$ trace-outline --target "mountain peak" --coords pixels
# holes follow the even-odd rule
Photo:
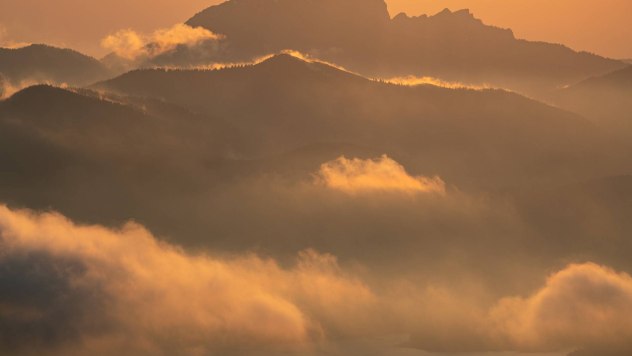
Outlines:
[[[220,4],[207,8],[187,21],[187,25],[194,27],[203,27],[226,36],[235,55],[241,58],[251,58],[267,53],[274,53],[287,48],[307,52],[315,48],[347,48],[359,42],[364,43],[378,37],[382,29],[389,25],[390,17],[386,4],[383,0],[229,0]]]
[[[456,11],[452,11],[448,7],[432,16],[424,14],[417,16],[409,16],[405,13],[400,13],[391,20],[396,23],[400,23],[404,21],[412,20],[416,22],[435,23],[469,23],[482,27],[486,27],[481,20],[476,18],[472,12],[468,9],[461,9]]]
[[[444,8],[444,9],[435,15],[436,16],[442,16],[451,15],[452,13],[452,11],[448,8]]]
[[[616,88],[625,89],[628,93],[632,91],[632,65],[603,75],[591,77],[567,88],[571,90],[594,88]]]
[[[259,57],[289,49],[313,55],[327,62],[335,63],[363,75],[382,78],[418,74],[471,83],[486,83],[533,95],[557,86],[620,68],[622,63],[607,60],[596,56],[580,55],[568,48],[516,39],[511,30],[485,24],[467,9],[453,11],[447,8],[432,16],[424,15],[413,17],[401,13],[391,19],[385,0],[228,0],[220,4],[209,7],[191,18],[187,24],[193,27],[202,27],[225,36],[221,56],[226,57],[228,62],[246,62]],[[491,69],[496,79],[489,83]],[[519,73],[525,79],[518,79],[515,74]],[[288,62],[293,58],[280,58]]]
[[[71,104],[76,106],[81,100],[78,101],[79,95],[70,90],[47,84],[37,84],[22,89],[9,97],[4,102],[4,104],[15,108],[20,107],[25,108],[28,110],[40,110],[44,108],[49,108],[57,105],[61,107]],[[32,107],[34,102],[40,103],[40,107]]]
[[[330,64],[316,60],[311,60],[292,53],[285,52],[281,52],[272,56],[271,56],[255,65],[255,67],[262,69],[266,72],[283,73],[292,73],[295,75],[299,75],[299,73],[327,73],[336,76],[340,75],[347,76],[349,73],[345,70]]]
[[[268,73],[268,71],[282,73],[294,73],[307,71],[312,64],[311,62],[290,53],[281,52],[276,54],[275,54],[254,65],[254,67],[262,69]]]
[[[28,101],[33,98],[52,97],[60,98],[61,97],[69,97],[75,95],[75,93],[68,89],[57,86],[46,84],[36,84],[22,89],[13,94],[10,98],[6,99],[10,102],[17,102]]]
[[[296,56],[286,52],[282,52],[273,55],[267,58],[258,64],[277,65],[304,65],[310,62]]]
[[[476,18],[472,12],[468,9],[463,9],[452,11],[447,8],[432,16],[428,17],[429,20],[439,22],[443,22],[468,23],[474,24],[482,27],[486,27],[480,19]]]
[[[474,18],[474,16],[469,9],[461,9],[456,11],[452,11],[448,8],[445,8],[445,9],[435,15],[435,17],[449,16],[454,17],[459,17]]]
[[[72,49],[60,48],[43,44],[32,44],[21,48],[0,50],[0,75],[15,86],[24,86],[20,83],[29,82],[27,83],[43,82],[60,84],[65,83],[72,85],[84,85],[98,80],[109,75],[107,68],[95,58],[82,54]]]
[[[92,60],[97,60],[89,56],[81,53],[69,48],[63,48],[41,43],[33,43],[24,46],[12,49],[12,50],[22,52],[50,53],[56,53],[68,55],[79,56],[86,58],[90,58]]]

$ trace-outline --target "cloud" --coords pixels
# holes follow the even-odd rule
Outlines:
[[[130,29],[120,30],[115,33],[104,38],[101,42],[101,46],[113,52],[119,56],[128,59],[134,59],[138,57],[148,55],[148,51],[146,48],[146,40],[138,33]]]
[[[361,76],[361,74],[352,71],[338,64],[318,58],[312,55],[295,50],[288,49],[280,51],[280,53],[290,55],[294,57],[310,63],[320,63],[335,68],[339,70],[359,76]]]
[[[298,346],[321,339],[323,331],[346,327],[345,320],[357,320],[357,306],[363,307],[372,304],[374,298],[368,288],[358,280],[343,273],[334,257],[309,250],[302,252],[293,267],[282,268],[275,261],[246,254],[239,257],[223,258],[192,254],[157,240],[141,226],[131,223],[116,231],[97,226],[79,226],[54,213],[36,214],[26,211],[14,211],[0,205],[0,323],[3,327],[0,348],[20,350],[31,347],[41,347],[62,352],[83,347],[99,354],[111,354],[117,350],[137,354],[154,354],[176,349],[181,354],[202,354],[254,347]]]
[[[217,41],[223,37],[201,27],[194,28],[184,24],[177,24],[170,28],[157,30],[149,35],[142,34],[130,29],[121,30],[104,38],[101,42],[102,47],[113,52],[119,56],[129,60],[133,60],[144,57],[153,57],[172,50],[181,45],[192,47],[207,41]]]
[[[377,159],[369,159],[365,160],[356,158],[348,159],[344,157],[322,164],[317,175],[317,180],[329,188],[351,194],[367,192],[397,192],[410,194],[421,193],[445,193],[445,183],[438,177],[431,178],[419,176],[414,177],[408,174],[403,166],[385,155],[384,155]]]
[[[8,30],[1,23],[0,26],[0,46],[1,48],[5,48],[14,49],[28,46],[31,44],[27,42],[23,42],[15,41],[10,39]]]
[[[582,347],[594,349],[627,348],[632,350],[632,282],[632,277],[625,273],[619,273],[609,268],[592,263],[571,265],[549,277],[544,287],[528,298],[505,298],[492,311],[491,316],[495,328],[506,334],[510,344],[519,349],[528,350],[549,350]]]
[[[553,351],[603,347],[624,349],[632,338],[632,276],[592,263],[570,265],[549,277],[545,285],[530,296],[501,298],[488,306],[474,293],[454,290],[452,280],[422,284],[393,273],[371,283],[376,274],[363,272],[364,267],[342,266],[334,256],[310,250],[302,251],[293,263],[282,263],[247,253],[225,256],[188,252],[157,239],[141,226],[131,222],[119,229],[78,225],[55,213],[39,214],[0,207],[0,348],[8,353],[23,354],[106,355],[116,353],[141,355],[148,354],[220,355],[282,353],[307,355],[328,354],[366,354],[368,347],[394,337],[400,343],[435,352],[476,351]],[[381,348],[392,348],[393,344],[386,342]],[[409,343],[405,341],[408,334],[414,335]]]
[[[558,352],[565,354],[578,349],[590,350],[596,354],[628,355],[632,347],[632,279],[629,274],[617,272],[609,268],[592,263],[570,265],[551,275],[544,286],[528,297],[505,297],[496,302],[486,312],[483,305],[472,304],[467,295],[448,290],[438,289],[424,296],[425,316],[434,322],[433,328],[426,324],[417,325],[417,333],[413,335],[411,344],[422,349],[438,352],[490,352],[505,351],[533,353]],[[412,310],[409,305],[402,310]]]
[[[55,85],[55,84],[48,80],[27,79],[16,82],[12,82],[7,79],[0,72],[0,100],[5,99],[10,97],[14,94],[28,87],[40,84]],[[65,88],[68,86],[67,83],[56,84],[60,87]]]
[[[451,89],[466,89],[479,90],[490,89],[494,87],[485,84],[483,85],[475,85],[443,80],[438,78],[425,76],[420,77],[418,76],[409,75],[409,76],[396,77],[385,79],[374,79],[376,80],[398,85],[410,86],[427,85],[431,85]]]

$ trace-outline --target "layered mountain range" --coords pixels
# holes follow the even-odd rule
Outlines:
[[[296,50],[317,58],[337,64],[368,77],[385,78],[404,76],[437,77],[444,80],[509,89],[541,99],[549,100],[556,89],[627,67],[625,62],[609,59],[588,53],[574,51],[562,45],[516,39],[511,30],[486,25],[467,10],[451,11],[447,9],[433,16],[410,17],[402,13],[391,19],[383,0],[341,2],[332,0],[278,0],[230,0],[200,12],[187,21],[187,25],[204,28],[224,36],[220,45],[204,43],[197,49],[190,46],[179,46],[138,63],[125,64],[123,59],[112,55],[103,58],[112,73],[133,65],[142,67],[163,66],[191,67],[220,62],[248,62],[256,58],[286,50]],[[0,71],[11,84],[29,79],[57,83],[84,84],[104,78],[107,72],[104,67],[91,58],[79,58],[79,53],[42,46],[32,46],[17,50],[4,50],[0,55]],[[35,78],[24,78],[22,68],[33,74]],[[62,63],[76,62],[64,69]]]
[[[553,100],[556,104],[583,115],[598,124],[610,130],[616,134],[621,134],[628,137],[632,131],[632,65],[623,69],[601,76],[593,77],[562,89],[557,92]]]
[[[0,89],[11,87],[19,88],[38,83],[64,84],[77,86],[86,85],[106,78],[111,75],[105,65],[93,58],[69,49],[64,49],[38,44],[15,49],[0,48]],[[0,94],[0,98],[4,95]]]
[[[346,155],[366,158],[386,153],[413,171],[441,177],[462,192],[508,194],[521,200],[523,189],[546,190],[555,185],[577,184],[621,173],[619,167],[629,164],[624,143],[614,140],[583,117],[501,90],[448,89],[429,85],[412,87],[375,81],[317,62],[310,62],[282,53],[258,64],[214,70],[138,70],[92,86],[90,90],[71,91],[45,86],[28,88],[0,104],[5,163],[2,200],[37,207],[52,207],[81,220],[107,223],[133,216],[172,237],[184,226],[190,226],[188,244],[234,244],[232,240],[201,238],[209,228],[207,220],[189,212],[181,216],[177,208],[183,202],[206,205],[204,196],[232,181],[248,180],[271,174],[293,180],[308,180],[321,163]],[[531,193],[524,208],[535,213],[544,197]],[[102,207],[95,211],[83,208],[92,201],[106,202],[113,210]],[[243,244],[257,243],[256,234],[249,237]],[[33,159],[12,161],[11,157],[29,157]],[[182,202],[162,205],[158,201]]]
[[[226,36],[226,49],[224,55],[228,60],[239,61],[287,49],[298,50],[332,62],[368,76],[387,77],[407,75],[430,76],[470,83],[487,84],[519,91],[540,98],[544,91],[574,83],[589,77],[603,74],[624,67],[624,63],[587,53],[578,53],[564,46],[516,39],[510,30],[486,25],[467,10],[452,12],[447,9],[433,16],[410,17],[402,13],[391,19],[383,0],[356,1],[310,0],[281,0],[277,1],[259,0],[230,0],[202,11],[187,21],[188,26],[200,26]]]
[[[399,14],[391,19],[383,0],[230,0],[197,13],[186,24],[205,28],[205,40],[161,47],[128,61],[113,54],[100,61],[70,50],[34,45],[20,49],[0,49],[0,71],[5,98],[0,101],[0,333],[0,354],[89,354],[348,355],[439,354],[512,351],[580,355],[629,355],[632,230],[632,67],[622,62],[552,44],[517,39],[510,30],[486,25],[467,10],[415,17]],[[38,214],[21,208],[64,214]]]

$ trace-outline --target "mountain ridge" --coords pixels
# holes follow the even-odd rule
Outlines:
[[[516,39],[511,30],[486,25],[468,10],[451,11],[447,9],[432,16],[423,15],[415,17],[399,14],[391,18],[383,0],[372,0],[363,6],[357,1],[340,3],[332,0],[230,0],[201,11],[185,22],[192,27],[200,26],[226,36],[226,53],[221,54],[229,61],[241,61],[286,49],[294,49],[342,66],[366,76],[385,78],[406,75],[429,76],[472,84],[489,83],[540,98],[544,92],[597,75],[601,75],[623,67],[625,63],[588,53],[576,52],[566,46]],[[337,17],[317,16],[329,12],[339,13]]]
[[[552,101],[561,107],[578,113],[590,119],[600,126],[625,139],[629,140],[632,135],[632,65],[622,69],[614,71],[605,75],[592,77],[557,91]]]
[[[386,152],[408,152],[420,150],[418,160],[434,161],[443,176],[451,176],[450,170],[463,169],[452,165],[470,154],[484,158],[483,151],[496,150],[495,159],[526,167],[528,161],[545,159],[544,150],[551,156],[559,155],[561,160],[580,161],[593,154],[602,141],[601,134],[592,123],[580,116],[504,90],[449,89],[431,85],[407,86],[372,80],[316,62],[311,63],[284,55],[256,64],[210,71],[153,69],[136,71],[95,85],[93,89],[136,97],[148,97],[179,105],[198,113],[227,119],[245,135],[249,154],[265,155],[288,151],[311,142],[340,142],[369,147],[379,147]],[[482,175],[489,175],[499,163],[488,161],[476,169]],[[434,150],[447,151],[452,158],[439,163],[428,152]],[[499,130],[505,134],[488,136]],[[478,180],[473,178],[470,182],[460,182],[466,185]],[[556,170],[562,167],[557,164],[550,168]],[[456,147],[470,147],[461,151]]]
[[[28,80],[33,81],[49,81],[56,84],[83,85],[89,84],[109,75],[109,71],[99,60],[71,49],[51,46],[44,44],[32,44],[27,46],[13,49],[5,48],[0,48],[0,73],[8,80],[13,83],[17,83]]]

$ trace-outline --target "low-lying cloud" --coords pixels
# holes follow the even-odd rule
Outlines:
[[[281,353],[296,354],[365,354],[341,347],[350,340],[386,339],[396,335],[412,335],[407,345],[435,352],[476,351],[562,351],[583,348],[628,347],[632,338],[632,276],[593,263],[573,264],[551,275],[544,286],[528,297],[506,297],[488,305],[470,294],[459,293],[449,287],[451,281],[447,280],[441,285],[419,284],[396,274],[369,281],[364,266],[341,265],[333,255],[307,250],[300,253],[294,263],[286,264],[245,252],[238,255],[222,256],[190,252],[158,240],[140,225],[130,223],[119,229],[78,225],[57,214],[13,210],[0,205],[0,348],[8,353],[64,355],[152,354],[220,355]]]
[[[452,81],[448,81],[433,77],[425,76],[416,76],[410,75],[408,76],[395,77],[386,79],[377,79],[385,82],[398,85],[411,86],[425,85],[429,85],[441,87],[451,89],[466,89],[479,90],[490,89],[494,87],[487,85],[475,85]]]
[[[220,70],[222,69],[257,65],[268,60],[273,57],[279,55],[288,55],[309,63],[318,63],[326,65],[348,73],[360,76],[360,74],[351,71],[344,67],[337,64],[320,59],[308,54],[295,50],[286,49],[278,52],[265,55],[258,56],[246,61],[232,62],[216,62],[213,58],[209,58],[208,63],[192,65],[160,65],[160,67],[165,68],[179,69],[183,68],[201,70]]]
[[[153,57],[172,50],[181,45],[188,46],[196,46],[207,41],[215,41],[219,40],[223,37],[201,27],[194,28],[184,24],[177,24],[170,28],[157,30],[149,35],[142,34],[130,29],[121,30],[104,38],[101,43],[102,47],[125,59],[134,60],[145,57]]]
[[[8,31],[6,27],[1,24],[0,25],[0,48],[5,48],[14,49],[24,47],[30,45],[30,43],[26,42],[15,41],[11,39]]]
[[[354,194],[365,192],[397,192],[410,194],[419,193],[445,193],[445,183],[438,177],[431,178],[420,176],[412,176],[408,174],[403,166],[387,156],[384,155],[376,159],[365,159],[339,157],[338,159],[322,164],[317,175],[319,182],[332,189]]]
[[[606,350],[612,347],[619,348],[632,345],[632,277],[625,273],[619,273],[609,268],[591,263],[571,265],[549,277],[545,286],[536,293],[527,298],[508,298],[501,301],[491,314],[497,328],[504,331],[515,348],[532,351],[563,349],[575,346]]]
[[[141,226],[131,223],[116,231],[97,226],[78,226],[59,215],[51,213],[37,215],[26,211],[12,211],[3,206],[0,210],[0,277],[4,282],[0,284],[0,324],[4,326],[0,337],[1,349],[38,347],[81,354],[87,351],[76,350],[80,344],[100,354],[111,354],[116,350],[126,349],[132,354],[158,354],[170,349],[182,354],[205,354],[223,350],[267,346],[299,346],[322,337],[324,324],[330,328],[338,322],[355,319],[356,306],[369,305],[374,298],[366,286],[341,271],[334,257],[309,250],[301,253],[294,267],[282,268],[274,261],[246,254],[240,257],[224,258],[189,254],[173,246],[157,241]],[[51,335],[46,332],[52,327],[58,331]],[[30,339],[39,341],[30,345]]]
[[[12,82],[7,79],[0,73],[0,100],[5,99],[10,97],[14,94],[24,89],[34,85],[44,84],[47,85],[56,85],[51,81],[45,80],[29,79],[23,80],[16,83]],[[65,88],[69,86],[65,83],[57,84],[60,87]]]

